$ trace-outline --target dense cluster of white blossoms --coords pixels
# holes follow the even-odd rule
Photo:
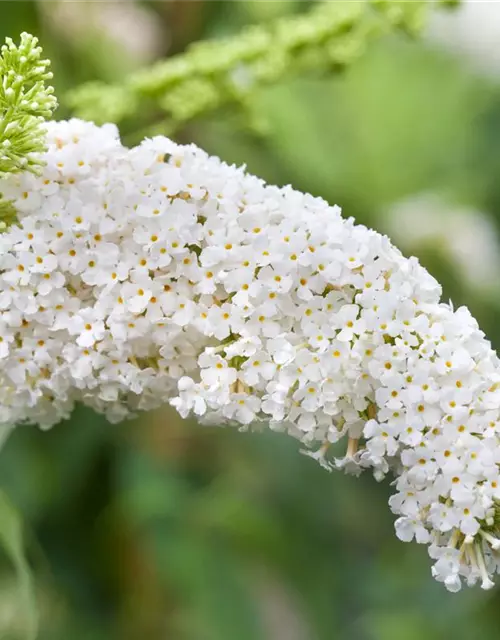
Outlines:
[[[160,136],[129,150],[120,144],[116,128],[73,120],[50,124],[43,175],[20,174],[0,181],[0,191],[15,202],[20,220],[0,237],[0,423],[4,426],[28,422],[47,427],[68,416],[76,401],[93,407],[114,421],[169,401],[183,416],[194,414],[203,422],[251,427],[262,425],[297,436],[321,463],[355,472],[371,467],[378,479],[390,472],[397,478],[390,506],[397,515],[396,532],[401,539],[429,543],[434,576],[451,590],[459,590],[462,579],[488,588],[500,566],[500,472],[500,364],[468,310],[440,303],[440,286],[413,258],[407,259],[384,236],[341,217],[339,208],[288,187],[276,188],[191,146],[179,146]],[[347,456],[328,462],[328,446],[346,436]]]

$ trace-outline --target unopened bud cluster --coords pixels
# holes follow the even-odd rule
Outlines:
[[[276,188],[191,146],[179,146],[160,136],[129,150],[121,145],[115,127],[73,121],[48,124],[48,148],[40,177],[26,172],[0,180],[0,190],[13,200],[20,220],[0,237],[0,421],[6,431],[11,424],[29,422],[48,427],[69,415],[76,402],[83,402],[117,422],[131,414],[170,402],[183,416],[195,415],[202,422],[284,431],[299,439],[325,467],[336,466],[356,473],[370,467],[378,478],[394,475],[395,492],[390,500],[399,539],[428,543],[435,577],[453,591],[479,580],[486,589],[499,569],[500,432],[500,367],[497,357],[467,309],[440,303],[440,287],[415,258],[406,259],[384,236],[342,217],[338,208],[288,187]],[[345,438],[346,457],[332,460],[328,447]]]
[[[38,171],[41,161],[36,155],[44,149],[44,141],[45,131],[42,125],[45,119],[50,117],[57,104],[51,86],[46,87],[44,83],[52,78],[52,73],[47,70],[51,61],[41,59],[42,50],[37,44],[37,38],[24,32],[18,47],[9,37],[0,50],[0,177],[12,172],[28,169]]]

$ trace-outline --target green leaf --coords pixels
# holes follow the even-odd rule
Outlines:
[[[15,569],[17,576],[23,619],[25,623],[25,640],[35,640],[38,632],[38,613],[34,589],[34,585],[32,573],[24,552],[23,531],[23,522],[21,516],[4,492],[0,489],[0,543]]]

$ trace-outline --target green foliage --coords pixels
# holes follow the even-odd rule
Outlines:
[[[21,516],[12,504],[4,492],[0,490],[0,544],[9,558],[16,572],[18,582],[20,609],[20,617],[23,621],[24,635],[25,640],[33,640],[37,637],[38,621],[38,614],[35,597],[32,573],[24,553],[23,530],[23,525]]]
[[[159,62],[151,68],[142,70],[132,74],[122,82],[113,85],[97,82],[82,85],[69,93],[66,100],[78,116],[98,122],[120,122],[160,111],[163,132],[168,134],[184,123],[200,115],[228,106],[239,106],[244,109],[249,97],[261,86],[273,84],[293,74],[338,71],[353,63],[364,51],[371,40],[395,27],[414,34],[422,26],[427,6],[425,2],[398,2],[383,0],[363,0],[359,2],[324,2],[317,5],[307,13],[279,18],[269,23],[249,27],[241,33],[222,39],[194,43],[186,52]]]
[[[37,174],[42,163],[39,154],[45,150],[43,121],[50,118],[57,104],[52,87],[44,84],[53,77],[48,70],[50,62],[41,58],[42,48],[37,46],[38,40],[30,34],[22,33],[19,47],[8,37],[1,49],[0,69],[0,178],[9,174],[27,170]],[[0,230],[11,223],[15,217],[15,211],[11,202],[3,200],[0,193]]]

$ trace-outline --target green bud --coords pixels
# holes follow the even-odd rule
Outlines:
[[[47,70],[50,62],[41,58],[42,49],[38,46],[38,38],[23,32],[19,46],[15,45],[9,37],[0,49],[0,178],[26,170],[38,174],[43,164],[40,156],[45,150],[45,131],[43,127],[44,120],[51,117],[57,105],[53,88],[45,85],[45,81],[53,77]],[[12,203],[0,199],[0,232],[15,220],[15,211]]]
[[[0,142],[3,151],[0,155],[0,177],[26,169],[36,171],[40,167],[41,161],[37,156],[45,150],[43,120],[51,116],[57,104],[52,87],[45,87],[45,80],[52,75],[46,71],[50,61],[40,59],[42,49],[37,46],[38,40],[30,34],[22,33],[20,46],[16,46],[10,38],[6,38],[6,44],[0,48],[0,76],[2,80],[0,87]],[[5,153],[6,148],[9,152]]]

